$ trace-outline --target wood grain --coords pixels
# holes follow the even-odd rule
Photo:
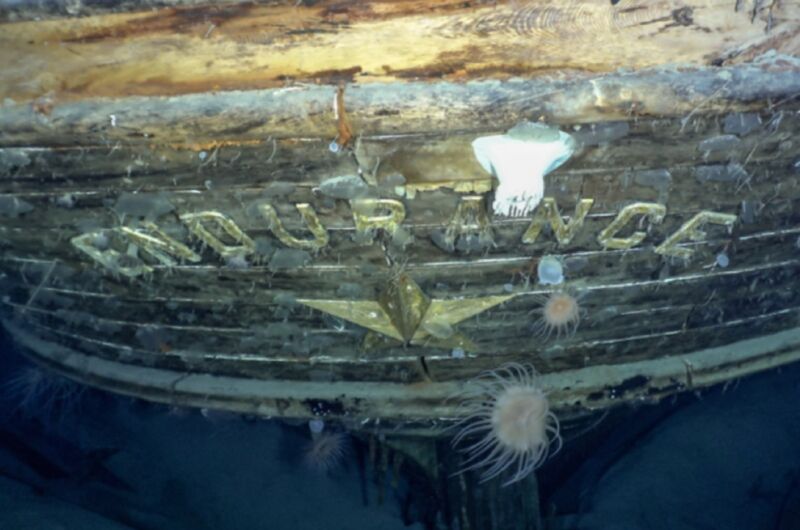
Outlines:
[[[183,375],[247,378],[279,384],[283,381],[402,384],[404,391],[447,387],[507,361],[529,361],[548,376],[672,359],[800,325],[800,259],[800,178],[797,137],[800,132],[800,3],[708,0],[462,1],[389,0],[202,4],[189,0],[158,0],[151,10],[136,9],[127,1],[87,5],[48,4],[30,21],[12,8],[0,14],[0,186],[0,283],[2,312],[45,339],[102,362]],[[520,240],[531,219],[492,219],[493,245],[478,249],[444,249],[437,239],[466,193],[490,194],[493,182],[472,156],[471,141],[526,121],[545,121],[573,134],[582,148],[564,165],[546,177],[545,192],[567,216],[581,198],[595,200],[582,230],[563,246],[547,230],[531,245]],[[514,292],[514,298],[454,326],[476,344],[463,359],[434,344],[366,343],[367,329],[300,304],[295,299],[375,300],[399,271],[409,275],[429,297],[459,301]],[[169,205],[158,224],[199,253],[200,261],[165,267],[152,260],[153,274],[130,280],[103,269],[69,242],[75,235],[137,223],[114,208],[121,195],[158,193]],[[177,215],[208,210],[223,212],[250,236],[282,249],[256,206],[268,200],[291,233],[305,233],[295,203],[310,203],[329,232],[329,245],[309,255],[310,263],[288,269],[270,267],[268,253],[235,266],[190,237]],[[382,233],[372,245],[356,239],[351,203],[321,194],[320,182],[340,175],[363,175],[372,195],[402,201],[414,242],[404,248]],[[567,272],[568,288],[578,296],[585,315],[575,335],[550,340],[533,330],[549,288],[536,284],[536,260],[547,254],[560,255]],[[638,201],[658,202],[668,210],[662,223],[635,227],[648,232],[642,244],[629,250],[603,249],[596,237],[625,205]],[[737,216],[733,230],[710,225],[687,263],[662,257],[653,248],[704,209]],[[391,398],[347,405],[356,414],[427,417],[436,401],[419,394],[392,409]],[[612,383],[597,382],[594,397],[558,387],[560,403],[607,404],[617,397]],[[308,395],[264,404],[269,413],[306,415]],[[125,372],[99,384],[151,398],[156,389],[123,382]],[[685,388],[673,373],[649,389],[659,395]],[[769,355],[788,349],[766,349],[740,366],[769,367]],[[705,366],[710,381],[746,368]],[[137,250],[119,237],[109,244],[121,253]],[[22,200],[31,211],[13,212],[12,200]]]
[[[57,103],[91,98],[142,95],[164,96],[215,91],[272,88],[305,83],[366,83],[405,80],[466,80],[571,72],[610,72],[620,68],[636,69],[671,64],[698,66],[734,62],[754,50],[796,53],[800,6],[793,1],[737,11],[729,0],[634,0],[614,5],[606,0],[480,2],[451,0],[347,1],[326,0],[309,6],[233,4],[173,7],[145,11],[39,21],[8,22],[0,25],[0,98],[24,102],[45,98]]]

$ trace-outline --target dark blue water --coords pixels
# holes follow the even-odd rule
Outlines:
[[[362,442],[349,438],[344,459],[326,473],[309,467],[304,459],[310,439],[304,422],[295,425],[210,411],[176,409],[86,389],[50,376],[27,362],[4,339],[0,364],[3,381],[0,402],[0,529],[194,529],[392,529],[424,527],[408,506],[415,493],[402,478],[379,499],[376,485],[365,477],[365,448]],[[572,435],[563,451],[538,471],[547,529],[800,530],[800,366],[792,366],[651,406],[627,407],[612,411],[580,435]]]

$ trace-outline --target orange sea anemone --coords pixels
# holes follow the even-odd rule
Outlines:
[[[548,338],[555,333],[556,337],[567,336],[571,335],[576,331],[581,319],[581,308],[577,297],[566,291],[554,291],[545,299],[539,311],[540,316],[534,325],[535,332]]]

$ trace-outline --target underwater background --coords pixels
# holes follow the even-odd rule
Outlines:
[[[213,529],[380,529],[425,528],[426,510],[431,509],[429,493],[388,469],[382,477],[362,440],[343,436],[342,456],[325,469],[308,461],[311,440],[306,422],[290,423],[206,410],[172,408],[85,388],[26,362],[5,334],[2,341],[2,402],[0,426],[0,529],[140,529],[144,530]],[[656,405],[622,406],[589,420],[585,429],[566,437],[564,449],[537,471],[545,528],[551,529],[788,530],[800,528],[800,368],[797,364],[691,394],[684,394]]]
[[[752,0],[89,0],[0,0],[0,299],[6,331],[0,325],[0,530],[800,530],[800,40],[800,1]],[[44,365],[116,393],[86,387],[47,370]]]

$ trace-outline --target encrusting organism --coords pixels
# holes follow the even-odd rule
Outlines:
[[[502,484],[505,486],[523,479],[539,466],[549,456],[560,450],[562,444],[557,416],[551,411],[547,396],[539,383],[539,377],[532,366],[515,363],[507,363],[496,369],[484,373],[472,381],[462,403],[468,414],[456,427],[460,430],[451,443],[466,454],[461,471],[481,470],[481,482],[489,481],[510,469],[512,475]]]
[[[576,150],[577,144],[571,136],[555,127],[533,122],[521,122],[504,134],[480,137],[472,142],[473,152],[477,160],[486,172],[497,178],[498,182],[493,203],[493,211],[495,215],[518,217],[526,216],[535,209],[544,196],[544,176],[564,164]]]

